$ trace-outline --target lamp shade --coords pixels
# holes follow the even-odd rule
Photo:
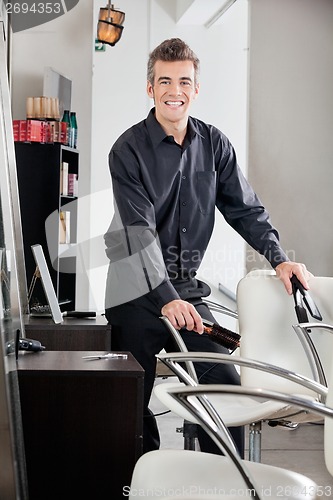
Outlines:
[[[125,19],[125,13],[121,11],[114,9],[112,4],[112,6],[110,7],[100,8],[99,15],[99,20],[110,20],[107,18],[111,18],[112,22],[119,25],[122,25]]]
[[[123,29],[123,26],[115,23],[104,20],[99,20],[97,30],[97,41],[108,44],[114,46],[118,42],[121,37]]]

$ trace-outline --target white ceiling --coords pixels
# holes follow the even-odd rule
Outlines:
[[[215,16],[218,18],[218,13],[233,2],[232,0],[177,0],[176,13],[176,18],[177,24],[188,25],[206,25],[207,27],[213,23]]]

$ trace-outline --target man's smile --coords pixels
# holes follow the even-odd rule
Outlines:
[[[179,107],[183,105],[184,105],[184,101],[165,101],[165,104],[172,107]]]

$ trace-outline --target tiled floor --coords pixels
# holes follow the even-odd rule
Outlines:
[[[317,424],[304,424],[300,425],[294,430],[289,430],[279,427],[272,428],[264,424],[262,432],[262,462],[302,473],[315,481],[318,485],[322,486],[323,492],[322,498],[333,498],[333,479],[327,470],[324,462],[323,425]],[[167,413],[157,417],[161,438],[161,448],[172,448],[183,449],[183,436],[181,431],[177,433],[177,429],[181,429],[183,422],[181,418],[171,413]],[[151,402],[151,409],[156,414],[166,410],[154,395]],[[163,383],[163,379],[157,379],[156,383]],[[168,381],[173,380],[169,378]]]

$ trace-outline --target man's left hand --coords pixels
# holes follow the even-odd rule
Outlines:
[[[304,287],[305,289],[309,289],[308,282],[309,278],[313,276],[307,269],[305,265],[301,263],[292,262],[288,261],[289,262],[284,262],[278,265],[275,269],[276,273],[279,278],[283,282],[287,292],[290,296],[292,293],[292,285],[290,279],[294,273]]]

